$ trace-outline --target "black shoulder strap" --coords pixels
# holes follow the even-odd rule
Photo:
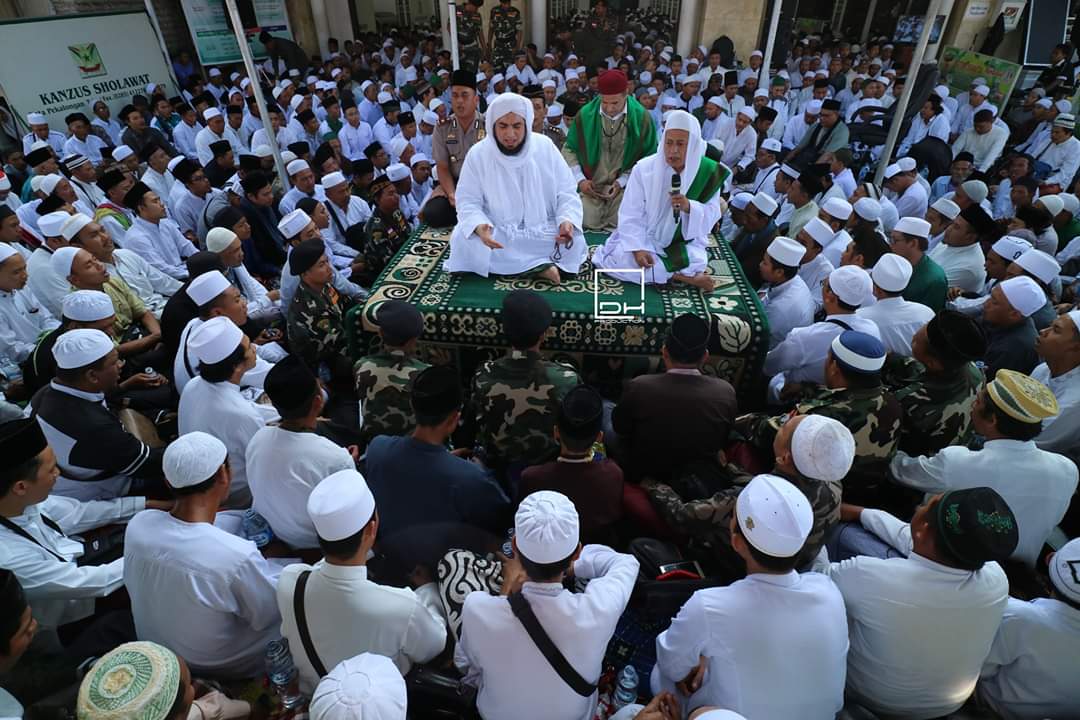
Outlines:
[[[321,678],[327,676],[327,671],[317,653],[308,629],[305,611],[304,598],[306,587],[311,571],[305,569],[298,577],[294,591],[293,606],[296,625],[307,657],[317,674]]]
[[[844,322],[834,318],[827,318],[826,322],[838,325],[842,328],[847,331],[851,331],[852,330],[851,326]]]
[[[522,624],[529,636],[551,666],[563,681],[578,694],[584,697],[590,697],[596,690],[597,686],[589,683],[574,669],[550,638],[539,622],[526,598],[520,592],[508,595],[508,600],[514,614]]]
[[[70,561],[45,545],[23,528],[16,524],[8,518],[0,516],[0,524],[7,529],[40,547],[55,557],[60,561],[65,563]],[[58,524],[51,519],[41,514],[42,522],[49,527],[61,535],[66,536]]]

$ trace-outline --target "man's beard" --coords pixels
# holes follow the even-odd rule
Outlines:
[[[515,156],[520,154],[525,145],[524,139],[514,149],[507,148],[496,136],[495,140],[498,148],[502,154],[509,156]]]

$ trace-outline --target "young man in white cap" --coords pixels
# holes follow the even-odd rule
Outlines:
[[[1031,317],[1046,304],[1046,293],[1031,277],[1022,276],[1009,278],[995,286],[982,309],[982,324],[988,340],[987,349],[984,357],[986,377],[991,380],[999,369],[1008,369],[1029,374],[1039,362],[1035,347],[1037,333]]]
[[[1075,682],[1080,664],[1074,649],[1080,637],[1080,539],[1074,539],[1048,557],[1049,597],[1025,601],[1010,597],[989,654],[984,662],[976,692],[981,704],[988,706],[1001,717],[1029,718],[1068,717],[1080,704],[1080,686]]]
[[[327,231],[337,243],[347,244],[355,233],[354,226],[362,226],[371,216],[372,208],[360,198],[352,194],[350,184],[341,172],[332,172],[322,177],[322,184],[326,197],[324,204],[330,216],[331,223]]]
[[[920,218],[905,217],[900,219],[889,235],[890,249],[907,260],[912,267],[912,275],[903,294],[904,299],[915,302],[920,302],[936,312],[944,308],[948,289],[948,284],[944,270],[927,255],[930,230],[930,223]]]
[[[298,201],[305,197],[311,197],[325,202],[326,196],[323,185],[317,184],[315,175],[307,161],[300,159],[296,159],[289,163],[286,169],[293,187],[282,197],[278,207],[282,216],[288,215],[295,209]]]
[[[344,120],[338,134],[343,156],[351,161],[356,161],[365,158],[364,149],[374,141],[371,125],[364,120],[358,107],[349,97],[343,103]]]
[[[206,432],[187,431],[165,449],[163,462],[166,481],[177,502],[170,512],[151,510],[138,514],[129,524],[124,543],[124,581],[129,593],[138,637],[175,649],[197,672],[218,675],[248,677],[263,671],[267,643],[279,637],[280,616],[275,601],[275,589],[282,566],[266,561],[254,543],[240,536],[240,517],[233,513],[218,513],[230,496],[232,460],[223,442]]]
[[[360,651],[389,657],[400,676],[409,672],[414,665],[426,663],[442,652],[446,644],[447,630],[437,586],[433,581],[414,590],[377,584],[369,578],[366,563],[376,541],[379,524],[376,502],[362,475],[351,467],[334,473],[319,482],[306,500],[306,509],[325,559],[316,565],[294,564],[282,571],[276,596],[282,616],[282,633],[289,643],[300,672],[300,691],[310,693],[329,669]]]
[[[195,136],[195,146],[198,164],[204,167],[214,159],[214,154],[209,146],[215,142],[229,139],[225,134],[225,118],[221,110],[216,107],[209,107],[202,112],[205,125]]]
[[[429,156],[422,153],[416,153],[410,159],[410,168],[412,180],[412,186],[411,195],[418,208],[423,208],[433,190],[435,183],[432,171],[432,162]]]
[[[240,393],[245,373],[255,367],[257,358],[253,346],[247,337],[229,318],[224,316],[210,319],[198,327],[188,338],[188,352],[197,363],[195,369],[198,374],[184,386],[179,403],[179,432],[183,434],[197,430],[211,433],[224,441],[229,450],[232,485],[228,496],[231,507],[247,507],[250,503],[251,495],[246,476],[246,448],[252,436],[261,428],[278,417],[273,408],[255,403]]]
[[[268,323],[281,317],[280,290],[267,290],[263,284],[255,280],[244,263],[243,242],[251,238],[251,228],[241,211],[235,208],[229,208],[220,212],[214,219],[216,227],[210,229],[207,234],[206,244],[207,250],[218,255],[225,267],[224,275],[229,282],[236,287],[247,302],[247,313],[250,318],[259,322]]]
[[[1064,191],[1070,189],[1072,181],[1080,167],[1080,140],[1074,137],[1075,117],[1072,113],[1062,113],[1053,121],[1049,139],[1042,147],[1032,149],[1031,153],[1035,159],[1036,169],[1036,177],[1040,177],[1045,190],[1052,191]]]
[[[818,218],[827,224],[833,233],[832,238],[825,243],[822,253],[834,267],[839,267],[842,261],[843,253],[852,236],[845,231],[854,212],[853,206],[847,200],[833,197],[824,202],[819,211]]]
[[[929,205],[925,219],[931,224],[928,249],[932,250],[942,242],[946,231],[952,222],[959,216],[961,209],[951,198],[940,197]]]
[[[952,118],[949,141],[953,142],[963,133],[973,127],[975,114],[983,109],[990,110],[996,117],[998,109],[988,101],[991,89],[985,84],[976,84],[970,89],[966,103],[958,96],[958,107]]]
[[[912,340],[916,332],[934,317],[934,311],[922,304],[905,300],[902,295],[910,280],[912,273],[911,265],[906,259],[894,253],[887,253],[879,259],[870,272],[873,283],[873,295],[877,302],[858,308],[856,316],[875,322],[887,351],[909,358],[912,353]]]
[[[514,716],[521,720],[591,717],[597,706],[596,686],[605,649],[628,602],[638,571],[638,560],[601,545],[580,546],[577,509],[563,494],[541,490],[524,499],[516,512],[513,556],[505,589],[511,599],[480,592],[467,594],[462,611],[461,637],[455,652],[455,663],[465,674],[465,682],[480,687],[477,702],[480,716],[493,719]],[[573,668],[575,677],[561,676],[541,652],[522,618],[531,618]],[[589,580],[584,593],[571,594],[560,584],[567,574]]]
[[[814,303],[806,284],[798,275],[798,268],[805,253],[805,247],[791,238],[778,236],[770,243],[759,264],[760,276],[767,287],[765,296],[762,302],[768,316],[770,332],[769,347],[774,348],[782,342],[793,329],[810,325],[813,321]]]
[[[985,267],[985,258],[982,248],[982,240],[995,240],[999,232],[994,221],[989,214],[978,205],[970,205],[963,209],[953,222],[946,228],[942,242],[928,252],[928,256],[944,270],[950,288],[955,287],[964,292],[977,294],[982,291],[986,276]]]
[[[392,661],[382,654],[362,653],[337,664],[319,683],[313,694],[309,707],[311,720],[406,720],[407,693],[405,681]]]
[[[835,232],[826,222],[819,218],[813,218],[803,228],[795,239],[803,245],[806,250],[801,262],[798,274],[804,281],[810,291],[815,307],[815,315],[822,307],[822,285],[835,268],[833,263],[826,257],[823,251],[834,239]]]
[[[167,217],[167,211],[161,199],[145,184],[138,181],[124,197],[124,203],[136,216],[123,241],[125,248],[138,253],[151,265],[160,271],[181,281],[187,279],[187,268],[182,261],[197,251],[196,247],[175,222]]]
[[[3,242],[0,246],[0,372],[9,383],[16,383],[22,378],[23,372],[20,365],[28,360],[39,337],[57,327],[60,323],[37,299],[27,286],[26,260],[11,246]],[[17,394],[8,390],[9,395]]]
[[[104,193],[97,185],[97,171],[91,160],[83,154],[72,154],[65,157],[61,164],[61,171],[66,176],[79,203],[85,208],[92,210],[106,199]]]
[[[924,218],[928,205],[928,195],[926,190],[918,180],[915,161],[908,157],[900,159],[886,168],[884,176],[884,188],[893,192],[896,196],[894,201],[899,217]]]
[[[1060,453],[1075,460],[1080,456],[1080,384],[1076,380],[1080,366],[1080,310],[1073,310],[1057,317],[1051,326],[1042,331],[1036,343],[1036,350],[1044,362],[1032,370],[1032,377],[1049,387],[1057,399],[1059,411],[1056,415],[1043,421],[1041,433],[1036,437],[1036,442],[1041,449]]]
[[[738,195],[732,206],[737,211],[739,203],[744,203],[741,222],[735,224],[736,214],[733,210],[728,216],[732,222],[731,234],[725,234],[733,249],[741,267],[752,287],[758,290],[765,282],[761,274],[760,265],[768,247],[777,235],[777,216],[778,202],[768,193],[760,192],[752,196],[748,194],[740,200]],[[779,185],[779,178],[785,177],[783,173],[777,176]]]
[[[789,152],[799,145],[809,130],[816,125],[821,109],[821,100],[812,100],[804,106],[803,111],[798,117],[792,117],[786,121],[781,142],[785,151]]]
[[[815,521],[810,504],[800,489],[780,477],[765,474],[755,477],[738,495],[730,525],[732,547],[747,564],[747,577],[727,587],[696,591],[656,642],[657,661],[652,680],[653,690],[678,688],[688,699],[689,708],[713,705],[730,708],[754,718],[831,717],[843,707],[848,643],[844,603],[839,591],[829,580],[813,573],[799,574],[793,568]]]
[[[56,211],[38,217],[38,227],[44,239],[43,243],[36,248],[26,263],[26,269],[29,275],[26,286],[54,318],[59,316],[63,298],[70,290],[70,285],[65,279],[54,272],[51,266],[52,255],[55,251],[68,245],[67,241],[63,238],[61,228],[70,216],[66,211]]]
[[[62,133],[50,129],[48,119],[45,114],[38,112],[32,112],[27,114],[27,122],[31,131],[22,137],[23,153],[29,155],[35,142],[44,141],[52,148],[57,157],[61,157],[65,154],[64,147],[66,136]]]

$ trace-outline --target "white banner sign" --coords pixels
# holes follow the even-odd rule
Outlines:
[[[183,0],[182,6],[200,62],[204,65],[239,63],[242,59],[234,32],[230,26],[223,0]],[[285,4],[282,0],[237,0],[237,8],[252,55],[256,58],[266,58],[266,49],[258,40],[258,35],[263,31],[292,40]]]
[[[0,24],[0,67],[6,68],[0,78],[5,96],[23,124],[29,111],[46,114],[53,129],[66,133],[64,116],[79,111],[91,118],[90,104],[100,98],[108,104],[115,115],[136,94],[144,94],[149,83],[161,84],[169,95],[176,93],[159,41],[146,14],[137,12],[97,15],[59,16]]]

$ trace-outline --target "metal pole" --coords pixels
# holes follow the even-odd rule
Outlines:
[[[247,74],[252,81],[251,86],[259,111],[262,124],[266,132],[267,142],[271,149],[275,162],[276,169],[284,190],[288,191],[291,187],[285,165],[270,121],[266,102],[253,59],[236,5],[236,0],[223,0],[230,17],[234,32]]]
[[[884,175],[885,169],[889,162],[897,142],[904,115],[914,89],[935,20],[943,4],[943,0],[931,0],[927,15],[907,73],[908,78],[901,96],[895,105],[895,111],[883,152],[874,176],[874,184],[880,187]]]
[[[764,57],[758,83],[759,88],[769,89],[769,71],[771,66],[775,43],[783,2],[783,0],[773,0],[773,8],[772,12]]]
[[[870,0],[865,21],[860,36],[860,43],[865,45],[869,36],[872,23],[876,10],[878,0]]]
[[[449,20],[451,53],[452,57],[452,66],[454,70],[460,69],[460,65],[458,39],[458,34],[456,20],[456,0],[448,0]]]

